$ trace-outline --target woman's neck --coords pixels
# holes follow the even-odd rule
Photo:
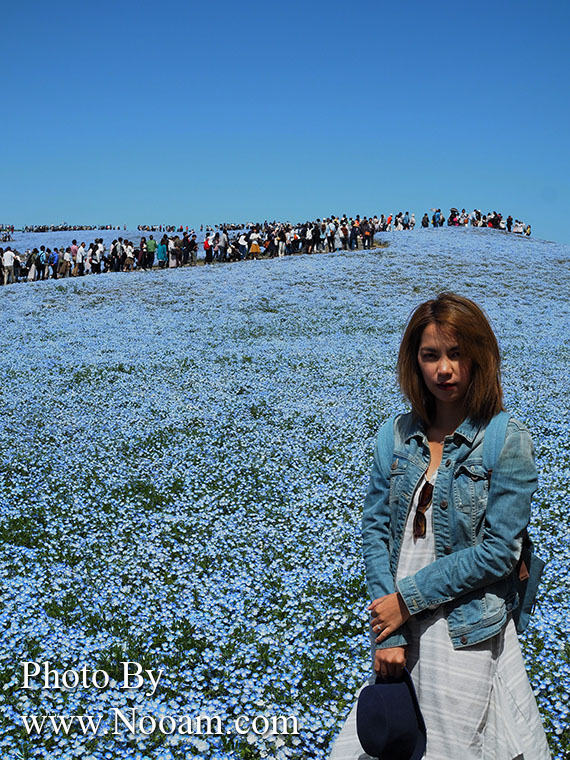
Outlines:
[[[461,423],[465,419],[466,413],[463,404],[452,404],[440,403],[436,405],[436,414],[430,428],[442,434],[442,439],[447,435],[451,434]]]

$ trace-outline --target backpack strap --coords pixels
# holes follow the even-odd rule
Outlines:
[[[486,471],[489,484],[491,480],[491,476],[504,444],[506,436],[506,430],[510,417],[506,411],[500,412],[491,419],[485,431],[483,446],[483,466]],[[532,543],[528,534],[526,527],[523,534],[523,546],[532,548]],[[528,571],[521,557],[519,572],[528,575]]]
[[[483,445],[483,466],[487,474],[488,481],[497,462],[504,444],[506,436],[506,431],[510,416],[507,412],[501,411],[490,420],[485,431]]]

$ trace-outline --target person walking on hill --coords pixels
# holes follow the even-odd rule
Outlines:
[[[140,240],[137,258],[137,269],[142,271],[146,269],[147,251],[146,239],[143,235]]]
[[[191,237],[189,245],[190,265],[194,267],[197,263],[198,244],[197,243],[196,235],[194,232]]]
[[[256,260],[259,256],[261,251],[259,242],[260,240],[260,235],[256,227],[249,235],[249,253],[252,259]]]
[[[3,269],[3,284],[5,285],[15,282],[14,275],[15,254],[9,245],[4,251],[0,247],[0,252]]]
[[[54,248],[54,249],[51,253],[49,260],[49,265],[52,271],[52,278],[57,280],[58,274],[58,269],[60,254],[58,248]]]
[[[335,241],[337,229],[333,218],[330,218],[327,225],[327,243],[329,252],[335,252],[336,248]]]
[[[147,243],[146,244],[147,253],[146,262],[146,269],[152,270],[154,263],[155,255],[158,245],[152,234],[151,234]]]
[[[160,243],[157,248],[157,256],[158,264],[160,268],[164,268],[168,260],[168,237],[165,233],[162,238]]]

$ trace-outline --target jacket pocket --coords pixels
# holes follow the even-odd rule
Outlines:
[[[407,461],[394,455],[391,465],[390,472],[390,504],[392,508],[396,507],[399,503],[403,491],[407,466]]]
[[[482,465],[474,464],[465,464],[461,463],[454,472],[453,490],[454,500],[454,505],[456,509],[462,512],[479,514],[485,510],[488,494],[488,480],[487,475]]]
[[[471,464],[460,464],[455,471],[453,481],[453,501],[455,509],[454,515],[459,543],[463,546],[471,546],[476,544],[483,530],[488,494],[488,480],[483,465]]]

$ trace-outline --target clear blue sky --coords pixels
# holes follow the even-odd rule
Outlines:
[[[501,211],[532,223],[534,236],[570,243],[568,216],[570,205],[570,69],[567,50],[570,8],[566,0],[538,2],[375,2],[219,0],[214,3],[174,0],[155,1],[33,2],[5,6],[0,60],[2,76],[0,219],[1,223],[177,223],[191,224],[270,219],[308,219],[330,214],[414,211],[417,216],[434,206]]]

